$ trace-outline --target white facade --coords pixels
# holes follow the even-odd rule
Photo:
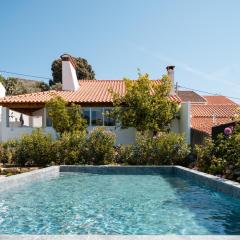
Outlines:
[[[4,107],[2,109],[1,124],[1,128],[0,141],[6,141],[12,139],[16,139],[20,138],[23,134],[31,134],[32,131],[37,128],[42,128],[45,133],[50,133],[55,140],[57,135],[54,129],[48,124],[49,120],[46,113],[46,108],[35,111],[30,115],[23,114],[24,121],[23,126],[20,122],[20,113],[15,111],[10,110]],[[90,133],[96,126],[105,126],[107,130],[112,131],[116,136],[116,144],[131,144],[135,142],[136,138],[136,129],[134,128],[121,129],[120,127],[112,126],[108,126],[106,119],[103,113],[101,118],[97,117],[98,112],[103,112],[110,108],[106,107],[106,108],[95,107],[93,108],[84,108],[83,111],[89,111],[89,118],[88,120],[89,124],[87,130]],[[172,132],[185,134],[184,135],[187,143],[190,143],[190,106],[187,102],[181,105],[180,112],[179,111],[180,116],[172,121],[170,128]]]
[[[37,128],[41,128],[46,134],[50,134],[55,140],[57,136],[55,131],[53,127],[47,126],[47,122],[46,109],[41,109],[35,112],[30,116],[23,114],[24,123],[22,126],[19,119],[21,114],[18,112],[11,110],[7,108],[3,107],[2,109],[1,124],[1,132],[0,136],[2,142],[12,139],[19,139],[22,135],[27,134],[31,134],[33,130]],[[116,136],[116,144],[131,144],[135,142],[136,136],[136,130],[133,128],[122,129],[118,127],[114,126],[105,126],[107,130],[112,131]],[[93,126],[90,121],[89,127],[88,125],[87,131],[90,132],[97,126],[104,126],[104,123],[100,125]],[[101,108],[89,108],[90,110],[95,111]],[[15,120],[10,120],[13,118]],[[11,113],[11,115],[8,114]]]

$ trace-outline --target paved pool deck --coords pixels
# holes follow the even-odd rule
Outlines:
[[[126,174],[157,173],[171,173],[175,175],[191,178],[191,179],[216,190],[222,192],[238,199],[240,199],[240,185],[239,183],[224,179],[184,167],[176,166],[67,166],[54,166],[9,177],[0,178],[0,191],[7,191],[12,188],[13,188],[36,181],[43,181],[49,177],[58,177],[61,172],[89,172],[99,174],[107,174],[110,172],[116,174]],[[100,240],[164,240],[240,240],[240,235],[236,236],[228,235],[193,235],[195,236],[187,235],[135,235],[113,235],[115,236],[107,235],[0,235],[0,240],[51,240],[49,239],[58,240]]]

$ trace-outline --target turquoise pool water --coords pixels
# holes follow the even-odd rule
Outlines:
[[[0,194],[0,234],[122,234],[126,235],[131,234],[151,235],[160,234],[240,234],[240,201],[198,185],[192,181],[175,176],[167,175],[115,175],[80,173],[60,173],[60,177],[54,178],[22,187],[5,193]]]

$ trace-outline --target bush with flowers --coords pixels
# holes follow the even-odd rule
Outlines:
[[[217,139],[213,140],[209,139],[205,139],[204,147],[198,145],[195,147],[195,151],[197,158],[195,167],[199,170],[209,173],[221,176],[229,179],[236,180],[240,182],[240,124],[238,124],[234,127],[228,127],[224,129],[224,133],[218,135]]]

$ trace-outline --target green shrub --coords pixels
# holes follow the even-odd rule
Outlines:
[[[157,137],[153,139],[152,154],[152,164],[160,165],[161,164],[166,165],[170,164],[179,165],[183,165],[185,161],[186,158],[190,152],[189,146],[186,143],[184,139],[183,135],[178,134],[174,133],[162,133]]]
[[[46,135],[39,129],[33,131],[31,135],[23,135],[19,140],[16,146],[16,163],[21,166],[30,165],[46,166],[47,165],[51,163],[51,149],[52,139],[50,135]]]
[[[133,165],[162,165],[177,164],[181,165],[185,163],[184,162],[187,156],[190,152],[189,146],[185,142],[183,136],[178,134],[172,133],[162,133],[157,136],[152,138],[152,137],[146,134],[138,136],[136,143],[130,146],[122,146],[118,151],[115,159],[117,163],[125,163]]]
[[[13,163],[22,166],[35,166],[33,165],[44,166],[52,164],[64,164],[68,165],[83,164],[98,165],[115,163],[120,164],[143,165],[163,165],[176,164],[183,165],[186,158],[189,152],[189,147],[184,141],[183,136],[172,133],[162,133],[156,137],[145,135],[138,136],[136,143],[132,145],[121,145],[115,148],[115,135],[111,132],[102,127],[95,128],[87,137],[85,132],[74,131],[70,133],[64,132],[58,140],[52,141],[51,135],[46,135],[40,130],[33,131],[31,135],[24,135],[19,140],[6,142],[0,146],[0,155],[2,163]],[[217,160],[211,166],[212,171],[220,171],[221,166]]]
[[[221,148],[225,145],[221,143],[222,147],[217,147],[215,145],[214,141],[208,138],[207,137],[204,141],[204,145],[196,145],[195,148],[195,152],[197,156],[197,160],[195,166],[196,166],[198,170],[209,173],[214,174],[222,174],[226,164],[226,162],[219,153],[223,150],[223,148]],[[223,140],[218,139],[221,141]]]
[[[114,163],[118,164],[122,164],[125,165],[130,163],[132,158],[132,145],[119,145],[115,147],[115,152]]]
[[[74,132],[70,133],[63,133],[60,139],[54,142],[53,145],[53,152],[55,152],[55,156],[51,158],[55,158],[54,162],[58,164],[71,165],[80,164],[84,164],[86,163],[84,159],[84,151],[86,144],[86,134],[83,132]]]
[[[86,163],[89,164],[97,165],[106,164],[112,163],[114,160],[114,152],[115,136],[111,131],[107,131],[104,127],[97,127],[91,132],[86,141],[85,149],[84,150],[83,157]]]
[[[234,130],[232,135],[228,136],[225,136],[222,134],[219,135],[216,140],[205,139],[203,146],[195,145],[195,151],[197,158],[195,165],[198,170],[212,174],[220,175],[227,178],[235,180],[240,181],[240,127],[238,124]]]
[[[17,141],[15,140],[10,140],[6,142],[5,142],[0,145],[0,162],[4,164],[14,164],[15,160],[15,151],[17,143]]]

